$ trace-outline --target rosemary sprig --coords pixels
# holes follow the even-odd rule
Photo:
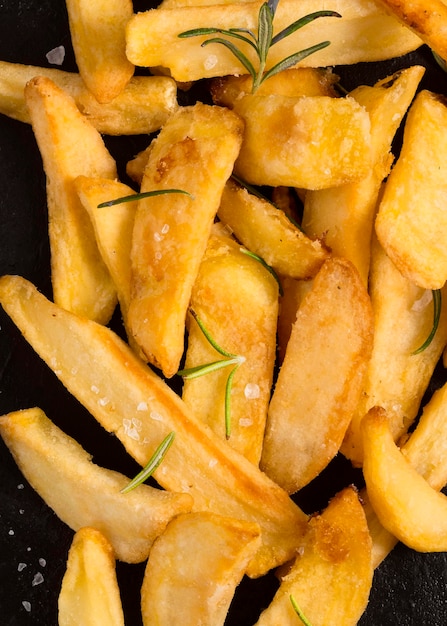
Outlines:
[[[233,379],[236,372],[239,367],[246,359],[242,356],[230,353],[221,347],[212,337],[195,311],[190,308],[190,313],[195,320],[206,339],[215,350],[224,357],[224,359],[185,369],[178,371],[178,375],[182,376],[186,380],[196,378],[206,374],[229,366],[234,365],[227,379],[225,390],[225,434],[227,440],[231,435],[231,412],[230,408],[231,398],[231,391]]]
[[[149,478],[165,458],[166,454],[173,442],[175,436],[175,432],[170,432],[163,440],[157,448],[147,464],[142,471],[137,474],[134,479],[129,482],[127,486],[122,489],[121,493],[127,493],[141,484]]]
[[[272,275],[276,282],[277,282],[280,296],[284,296],[284,293],[281,282],[278,276],[273,267],[268,264],[263,258],[249,250],[245,248],[241,247],[240,250],[243,253],[257,261]]]
[[[102,208],[109,207],[123,203],[129,202],[155,196],[175,193],[187,195],[193,199],[193,196],[188,192],[184,190],[178,189],[161,189],[159,190],[154,190],[146,192],[130,194],[130,195],[120,197],[113,200],[106,201],[101,203],[97,205],[97,208]]]
[[[306,617],[297,603],[293,595],[290,595],[290,600],[293,607],[293,608],[300,619],[305,626],[312,626],[310,622]]]
[[[432,328],[428,336],[421,346],[411,354],[415,355],[419,354],[429,347],[438,329],[442,306],[442,293],[440,289],[436,290],[432,290],[433,298],[433,323]]]
[[[234,43],[228,39],[221,37],[213,37],[204,41],[201,45],[203,47],[213,43],[223,45],[237,58],[252,78],[252,93],[255,93],[261,84],[270,77],[282,71],[290,68],[312,54],[330,45],[330,41],[324,41],[288,56],[265,72],[268,54],[271,47],[307,24],[321,17],[342,17],[338,13],[328,10],[317,11],[300,18],[273,36],[273,21],[279,0],[268,0],[261,5],[258,16],[258,29],[256,34],[249,29],[239,28],[224,29],[218,28],[198,28],[182,32],[178,36],[182,38],[218,34],[244,42],[254,50],[258,61],[257,69],[243,51]]]

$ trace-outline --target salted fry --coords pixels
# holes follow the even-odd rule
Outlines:
[[[115,558],[112,547],[102,533],[95,529],[89,527],[80,529],[75,535],[68,556],[67,565],[58,599],[58,622],[59,626],[120,626],[124,626],[124,617],[115,569]]]
[[[226,237],[211,236],[194,285],[191,298],[191,307],[213,340],[227,352],[234,354],[241,361],[197,378],[184,379],[182,398],[195,416],[207,424],[233,447],[257,465],[260,459],[268,406],[271,391],[276,353],[276,334],[278,311],[278,284],[269,271],[256,259],[242,251],[240,245]],[[186,370],[224,359],[211,345],[196,322],[191,320],[189,324],[188,343],[185,362]],[[226,398],[227,380],[237,365],[231,384],[231,398]]]
[[[286,493],[252,464],[196,420],[176,393],[136,356],[113,331],[90,320],[73,315],[50,302],[27,281],[17,276],[5,276],[0,279],[0,303],[44,361],[51,367],[66,387],[92,414],[106,430],[115,434],[138,463],[145,466],[160,442],[171,432],[175,432],[175,443],[154,475],[159,484],[170,491],[187,492],[194,498],[194,511],[204,510],[258,523],[261,529],[262,544],[247,568],[250,576],[259,576],[293,556],[307,517],[293,502]],[[108,403],[100,402],[100,398],[107,398]]]
[[[191,513],[177,517],[155,543],[147,563],[142,586],[142,613],[144,626],[167,625],[195,626],[199,624],[217,626],[223,626],[235,590],[245,572],[248,563],[255,553],[260,543],[259,528],[254,524],[209,513]]]
[[[319,240],[313,240],[309,238],[296,226],[288,218],[284,212],[267,201],[257,197],[230,180],[226,185],[223,192],[218,212],[219,219],[230,228],[239,241],[244,244],[247,248],[258,255],[280,275],[300,279],[306,279],[314,276],[323,263],[329,256],[329,252]]]
[[[268,608],[263,611],[255,626],[295,626],[299,621],[292,604],[293,599],[312,626],[324,626],[333,622],[335,615],[337,622],[346,626],[355,626],[366,608],[372,583],[373,571],[371,559],[371,541],[364,513],[355,489],[347,488],[335,496],[324,511],[309,520],[308,529],[300,553],[283,578],[276,594]]]
[[[107,323],[111,317],[117,302],[115,287],[99,251],[90,219],[80,201],[72,183],[78,175],[97,176],[113,179],[117,176],[115,161],[107,150],[99,133],[80,113],[71,97],[46,77],[37,77],[27,84],[25,94],[33,129],[42,158],[46,177],[51,255],[51,276],[54,300],[63,307],[102,323]]]
[[[173,188],[188,193],[167,194],[140,200],[135,218],[131,255],[132,274],[131,299],[128,311],[129,330],[145,358],[162,370],[165,376],[171,377],[177,372],[184,348],[185,319],[192,289],[215,217],[224,185],[231,174],[240,146],[243,124],[234,113],[226,109],[198,103],[192,106],[182,108],[170,118],[152,144],[141,185],[141,192]]]
[[[294,493],[314,479],[337,453],[360,397],[373,342],[373,319],[369,297],[357,271],[351,263],[342,259],[333,258],[326,261],[315,278],[312,287],[299,308],[270,404],[261,463],[261,467],[269,476],[290,493]]]
[[[127,57],[125,51],[125,26],[133,14],[133,5],[131,0],[66,0],[71,38],[77,65],[84,82],[89,90],[93,93],[98,102],[110,102],[121,93],[134,73],[134,66]]]
[[[374,406],[362,420],[362,429],[364,452],[363,472],[369,499],[375,512],[384,527],[410,548],[424,552],[447,551],[447,497],[432,488],[410,463],[406,459],[395,444],[388,423],[385,410]]]
[[[227,29],[244,27],[256,32],[260,2],[246,2],[222,5],[192,6],[167,9],[159,8],[136,14],[129,22],[126,29],[126,52],[131,62],[138,66],[161,66],[169,69],[173,78],[182,82],[220,76],[244,74],[248,71],[224,46],[201,47],[205,36],[183,39],[177,38],[181,32],[202,27],[213,27]],[[354,3],[347,0],[333,0],[325,3],[324,8],[338,12],[343,18],[323,18],[299,30],[273,47],[268,57],[267,69],[291,54],[327,39],[332,44],[303,60],[301,66],[321,67],[387,59],[404,54],[419,47],[423,43],[420,38],[402,25],[382,7],[366,0],[358,0]],[[281,0],[275,16],[275,29],[281,30],[300,17],[321,10],[321,3],[317,0]],[[256,60],[247,52],[252,62]]]
[[[117,472],[97,466],[91,461],[91,457],[81,446],[52,423],[41,410],[36,408],[11,413],[0,418],[0,433],[26,479],[58,516],[63,521],[75,531],[85,526],[93,526],[102,532],[111,544],[117,557],[121,560],[132,563],[145,561],[154,540],[164,529],[169,520],[177,514],[190,511],[193,499],[187,494],[164,492],[144,484],[127,494],[119,493],[129,482],[129,478]]]
[[[428,289],[437,289],[443,286],[447,278],[447,256],[444,240],[447,235],[447,218],[445,210],[445,182],[447,174],[447,107],[442,98],[424,89],[418,94],[408,113],[404,131],[403,146],[398,159],[387,181],[379,207],[375,227],[378,238],[387,253],[401,272],[408,278],[421,287]]]

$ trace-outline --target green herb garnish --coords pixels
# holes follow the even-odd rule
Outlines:
[[[97,205],[97,208],[103,208],[137,200],[140,200],[145,198],[174,193],[182,194],[190,196],[193,200],[193,196],[188,192],[184,190],[178,189],[162,189],[160,190],[154,190],[146,192],[132,194],[115,199],[114,200],[106,201]]]
[[[290,595],[290,600],[294,610],[305,626],[311,626],[310,622],[303,613],[301,609],[297,603],[293,595]]]
[[[172,444],[175,436],[175,432],[170,432],[157,448],[147,464],[139,474],[125,487],[121,491],[121,493],[127,493],[141,484],[151,476],[161,463],[165,457],[168,450]]]
[[[198,28],[182,32],[177,36],[181,38],[217,34],[236,39],[247,44],[255,51],[258,61],[257,70],[245,53],[240,50],[233,42],[221,37],[213,37],[204,41],[201,45],[202,47],[214,43],[220,44],[226,47],[240,62],[251,76],[253,81],[252,88],[253,94],[265,80],[274,75],[295,65],[308,56],[330,45],[330,41],[325,41],[290,55],[265,72],[268,54],[271,47],[304,26],[320,17],[341,17],[341,15],[333,11],[325,10],[315,12],[307,15],[297,20],[274,36],[273,35],[273,21],[279,0],[269,0],[261,5],[258,17],[258,30],[256,35],[251,29],[237,28],[226,29],[216,28]]]
[[[280,297],[284,295],[283,289],[279,278],[277,274],[273,268],[268,264],[266,262],[263,258],[249,250],[245,248],[241,247],[240,250],[243,253],[259,262],[273,277],[278,285]]]
[[[440,289],[436,290],[432,290],[433,298],[433,323],[431,331],[426,339],[422,345],[411,354],[415,355],[419,354],[429,347],[438,329],[442,306],[442,293]]]
[[[178,371],[178,375],[182,376],[185,379],[193,379],[209,373],[229,366],[234,365],[227,379],[225,391],[225,433],[226,439],[229,439],[231,434],[231,413],[230,409],[231,393],[231,389],[234,376],[238,368],[246,359],[242,356],[236,355],[228,352],[216,343],[196,313],[191,308],[190,313],[197,323],[200,329],[207,340],[214,349],[225,358],[220,360]]]

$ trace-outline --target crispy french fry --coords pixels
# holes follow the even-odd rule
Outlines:
[[[437,331],[429,346],[417,354],[413,354],[424,342],[432,330],[434,321],[433,309],[434,305],[432,293],[417,286],[399,272],[375,238],[373,238],[370,283],[370,292],[374,313],[374,347],[364,384],[363,394],[353,415],[340,451],[355,465],[361,466],[363,457],[360,422],[369,409],[376,405],[384,407],[389,417],[391,429],[396,440],[406,432],[417,416],[423,395],[447,341],[446,302],[441,303],[441,315]]]
[[[67,565],[58,599],[58,622],[59,626],[120,626],[124,626],[124,618],[117,578],[115,568],[115,558],[112,547],[101,532],[93,528],[84,527],[75,534],[68,556]]]
[[[26,123],[30,123],[30,115],[25,102],[24,91],[26,83],[36,76],[44,76],[50,79],[73,98],[81,112],[100,133],[111,135],[129,135],[151,133],[160,129],[167,119],[177,108],[177,87],[174,80],[168,77],[148,76],[133,76],[124,89],[112,102],[100,104],[86,87],[80,75],[54,68],[47,68],[0,61],[0,113]]]
[[[283,361],[293,326],[295,322],[298,309],[304,297],[312,287],[312,280],[305,281],[282,277],[281,281],[283,293],[280,299],[280,303],[278,321],[278,360],[281,365]]]
[[[299,621],[292,604],[292,598],[298,605],[309,622],[313,626],[324,626],[333,622],[335,615],[337,622],[346,626],[355,626],[366,608],[372,583],[373,571],[371,556],[371,541],[364,513],[357,494],[353,488],[347,488],[334,497],[322,514],[314,516],[310,519],[308,528],[300,554],[282,579],[279,589],[269,607],[263,611],[255,626],[295,626]]]
[[[285,213],[269,202],[257,197],[230,180],[226,185],[223,192],[218,212],[219,219],[233,231],[238,240],[272,267],[281,275],[301,279],[306,279],[314,276],[323,263],[329,256],[329,252],[319,240],[311,240],[297,227],[288,218]]]
[[[425,71],[422,66],[413,66],[378,82],[373,87],[365,86],[359,87],[349,94],[368,111],[371,122],[372,169],[362,180],[335,188],[307,192],[305,198],[302,226],[305,233],[311,237],[324,237],[325,242],[335,255],[347,258],[355,264],[366,285],[368,281],[370,258],[370,244],[377,203],[382,182],[389,172],[392,163],[391,144],[395,134],[416,92],[417,87]]]
[[[17,276],[0,277],[0,303],[39,355],[55,372],[65,386],[92,414],[107,431],[115,433],[130,454],[144,467],[157,447],[170,432],[175,432],[175,442],[154,475],[159,484],[169,490],[191,493],[195,511],[205,510],[258,523],[261,529],[262,544],[248,567],[249,576],[258,576],[291,558],[296,550],[307,517],[285,492],[252,464],[194,418],[184,403],[170,387],[139,359],[119,337],[109,329],[88,319],[79,317],[50,302],[27,281]],[[104,397],[108,402],[99,402]]]
[[[225,350],[242,358],[231,384],[231,399],[226,399],[226,386],[229,375],[235,364],[200,377],[184,380],[182,397],[194,415],[208,425],[223,438],[227,437],[229,444],[257,465],[260,459],[276,354],[276,334],[278,311],[278,285],[274,278],[260,262],[242,251],[240,245],[226,237],[211,236],[192,291],[191,306],[214,341]],[[189,325],[188,346],[184,368],[189,369],[222,359],[209,343],[197,323],[192,320]],[[229,423],[226,424],[226,406],[229,411]]]
[[[235,590],[245,572],[248,563],[255,553],[260,543],[259,527],[255,524],[209,513],[192,513],[178,516],[155,543],[147,563],[142,586],[142,613],[144,626],[167,625],[197,626],[197,624],[223,626]]]
[[[351,263],[342,259],[333,258],[326,261],[313,281],[313,286],[299,307],[284,359],[270,404],[261,463],[261,467],[269,476],[290,493],[297,491],[314,479],[338,452],[353,412],[359,402],[373,341],[373,318],[369,297],[357,271]]]
[[[233,110],[241,116],[245,123],[245,132],[240,152],[235,165],[235,173],[244,181],[255,185],[286,186],[309,189],[320,189],[339,185],[361,179],[367,174],[371,166],[370,119],[367,111],[352,98],[334,98],[326,96],[302,97],[295,98],[277,95],[261,96],[245,96],[235,103]]]
[[[125,31],[126,24],[133,15],[133,5],[131,0],[66,0],[71,38],[77,65],[85,84],[99,102],[109,102],[121,93],[134,73],[134,66],[126,56]]]
[[[224,185],[231,174],[234,162],[239,151],[243,129],[242,121],[232,112],[223,108],[198,104],[182,108],[171,117],[152,144],[141,187],[142,192],[172,188],[183,190],[189,194],[167,194],[140,200],[135,218],[131,255],[132,272],[131,299],[128,311],[128,324],[133,337],[147,359],[162,370],[165,376],[170,377],[177,372],[184,348],[185,319],[193,286],[219,204]]]
[[[110,319],[117,302],[116,289],[99,252],[90,218],[83,207],[73,186],[73,180],[80,174],[116,179],[117,174],[115,162],[107,150],[99,133],[80,113],[71,97],[46,77],[37,77],[26,84],[25,95],[33,128],[43,161],[47,184],[47,199],[49,219],[49,232],[51,251],[51,272],[54,300],[63,307],[106,324]]]
[[[385,411],[380,407],[373,407],[362,420],[361,428],[363,438],[364,456],[363,471],[369,500],[381,523],[397,538],[411,548],[422,552],[447,551],[447,496],[433,489],[406,459],[394,442]]]
[[[405,125],[403,144],[399,157],[387,181],[379,207],[375,227],[378,238],[388,255],[403,274],[418,285],[427,289],[437,289],[443,286],[447,278],[447,256],[444,240],[447,235],[447,216],[445,210],[445,182],[447,174],[447,107],[442,98],[424,89],[417,95],[409,111]]]
[[[188,494],[164,492],[143,484],[125,495],[119,492],[130,482],[127,477],[117,472],[97,466],[91,460],[91,456],[74,440],[52,423],[40,409],[35,408],[11,413],[0,418],[0,433],[25,477],[35,490],[65,523],[76,531],[85,526],[93,526],[102,532],[113,547],[115,553],[120,560],[132,563],[144,561],[155,538],[162,533],[170,519],[176,515],[191,510],[193,500]],[[107,402],[99,397],[98,402]]]
[[[260,2],[249,2],[220,5],[183,7],[168,9],[159,8],[136,14],[129,22],[126,29],[127,55],[131,62],[138,66],[162,66],[168,68],[177,81],[187,81],[218,76],[243,74],[248,72],[242,65],[227,49],[220,45],[201,47],[205,36],[183,39],[177,38],[181,32],[202,27],[213,27],[226,29],[243,27],[256,32]],[[419,47],[423,40],[400,24],[397,19],[376,3],[360,0],[354,3],[347,0],[332,0],[325,3],[324,9],[333,10],[342,15],[341,19],[322,18],[297,31],[271,48],[267,61],[266,70],[291,54],[325,40],[331,41],[331,45],[301,61],[301,66],[322,67],[385,59],[404,54]],[[321,3],[317,0],[282,0],[279,4],[275,16],[275,28],[278,32],[300,17],[321,10]],[[249,49],[247,53],[252,63],[257,63]]]

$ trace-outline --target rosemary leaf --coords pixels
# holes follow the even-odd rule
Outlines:
[[[214,43],[218,43],[222,45],[231,51],[246,69],[255,80],[257,75],[256,71],[253,65],[246,55],[239,50],[236,45],[225,39],[216,37],[205,41],[200,45],[203,47],[210,44]]]
[[[184,190],[178,189],[161,189],[159,190],[154,190],[146,192],[132,194],[98,204],[96,208],[102,208],[109,207],[123,203],[129,202],[155,196],[168,194],[175,193],[187,195],[194,199],[194,197],[188,192]]]
[[[277,274],[273,268],[268,264],[260,256],[245,248],[241,247],[240,251],[256,260],[273,276],[276,281],[279,289],[279,293],[282,297],[283,293],[283,289],[279,278]]]
[[[170,432],[165,438],[158,447],[149,461],[143,469],[126,487],[121,490],[121,493],[127,493],[141,484],[149,478],[162,462],[165,457],[168,450],[172,444],[175,436],[175,432]]]
[[[312,626],[310,622],[306,617],[297,603],[293,595],[290,595],[290,600],[293,607],[296,613],[302,622],[305,626]]]
[[[299,52],[293,54],[279,62],[268,71],[264,75],[261,82],[280,72],[292,67],[305,58],[326,47],[330,45],[331,41],[325,41],[320,43]]]
[[[273,37],[271,42],[271,46],[272,46],[290,35],[297,30],[303,27],[309,23],[321,17],[336,17],[341,18],[342,16],[338,13],[333,11],[327,10],[324,10],[316,12],[307,15],[297,20],[285,28]]]
[[[429,346],[433,340],[438,328],[441,313],[442,305],[442,293],[439,289],[437,290],[432,290],[433,298],[433,323],[431,331],[426,339],[421,346],[411,354],[415,355],[419,354],[429,347]]]
[[[197,314],[193,309],[190,309],[190,313],[197,323],[200,329],[211,346],[220,354],[228,358],[235,358],[237,355],[230,353],[222,348],[212,337]]]
[[[190,380],[212,372],[219,370],[228,366],[232,364],[240,364],[240,357],[236,356],[233,358],[223,359],[194,367],[180,370],[176,373],[181,376],[185,379]]]

